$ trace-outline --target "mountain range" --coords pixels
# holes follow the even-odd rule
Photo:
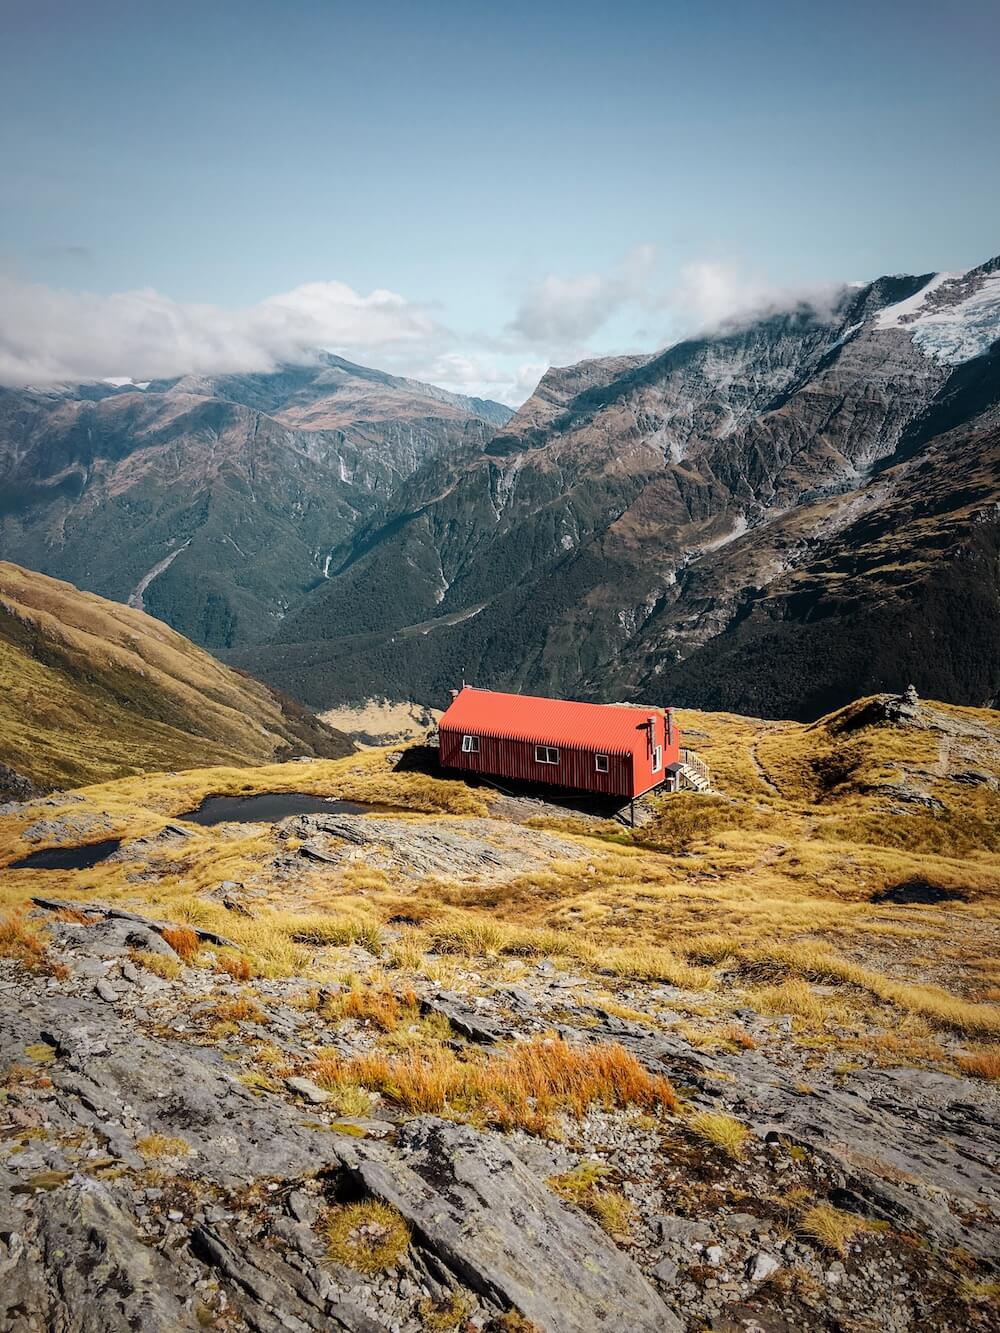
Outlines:
[[[437,703],[462,675],[483,685],[601,698],[633,698],[773,716],[813,717],[861,693],[916,684],[918,689],[960,702],[994,704],[1000,693],[1000,357],[1000,260],[963,274],[884,278],[863,287],[845,288],[826,311],[805,305],[673,346],[654,356],[602,359],[550,371],[510,424],[459,457],[431,456],[399,486],[388,508],[366,520],[333,559],[333,577],[280,625],[275,641],[241,656],[253,669],[319,707],[367,691]]]
[[[440,706],[456,681],[589,698],[621,698],[807,719],[865,693],[906,687],[953,702],[996,706],[1000,689],[1000,259],[962,273],[886,277],[841,289],[828,303],[766,312],[648,355],[600,358],[549,371],[518,413],[356,367],[334,357],[265,375],[0,395],[0,475],[5,479],[0,553],[138,605],[316,709],[380,697]]]
[[[510,417],[510,408],[371,370],[324,353],[309,367],[288,367],[271,374],[97,384],[47,390],[0,390],[0,555],[156,615],[201,645],[216,649],[269,636],[285,613],[325,577],[330,553],[427,457],[485,440]]]

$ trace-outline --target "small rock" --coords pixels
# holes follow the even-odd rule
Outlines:
[[[114,1002],[118,999],[118,994],[116,990],[106,978],[100,978],[96,983],[94,988],[96,993],[100,998],[109,1003]]]
[[[721,1265],[723,1252],[721,1246],[714,1245],[706,1248],[704,1252],[704,1256],[705,1262],[713,1266]]]
[[[673,1285],[677,1277],[679,1269],[678,1264],[669,1258],[664,1258],[652,1270],[652,1276],[660,1283],[667,1286]]]
[[[296,1221],[311,1225],[319,1215],[319,1207],[316,1201],[302,1190],[294,1190],[288,1195],[287,1204],[289,1212]]]
[[[781,1267],[780,1261],[765,1252],[758,1252],[748,1263],[748,1275],[751,1281],[755,1283],[763,1282]]]
[[[692,1241],[708,1239],[709,1229],[706,1224],[692,1219],[669,1215],[661,1215],[654,1219],[661,1241],[677,1241],[690,1244]]]
[[[309,1079],[298,1076],[293,1076],[285,1080],[285,1086],[292,1092],[314,1105],[319,1105],[329,1101],[329,1094],[320,1088]]]
[[[168,1219],[172,1222],[178,1222],[183,1221],[183,1213],[177,1210],[170,1210],[167,1214]]]

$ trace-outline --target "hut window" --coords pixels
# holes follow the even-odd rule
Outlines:
[[[462,753],[478,753],[480,749],[480,738],[475,735],[464,735],[462,741]]]
[[[595,754],[595,767],[597,772],[606,773],[609,771],[609,756],[606,754]]]
[[[535,758],[536,762],[541,764],[556,765],[559,763],[559,752],[558,748],[539,745],[535,746]]]
[[[662,766],[662,746],[658,745],[654,747],[652,769],[653,772],[659,772]]]

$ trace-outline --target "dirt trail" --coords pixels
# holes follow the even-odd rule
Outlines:
[[[757,753],[757,747],[762,737],[758,736],[753,741],[748,751],[751,762],[757,776],[770,793],[777,795],[781,795],[780,789],[770,778],[763,767]],[[769,734],[765,731],[764,735]]]

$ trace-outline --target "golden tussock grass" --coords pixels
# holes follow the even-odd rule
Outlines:
[[[472,1311],[472,1307],[467,1298],[458,1292],[453,1292],[446,1299],[438,1300],[429,1297],[420,1302],[417,1313],[423,1329],[430,1333],[449,1333],[449,1331],[468,1326],[466,1322]]]
[[[957,1063],[963,1072],[973,1077],[991,1080],[1000,1080],[1000,1043],[980,1048],[958,1056]]]
[[[162,1158],[183,1156],[190,1152],[190,1147],[183,1138],[168,1136],[155,1132],[135,1141],[136,1150],[144,1157],[153,1160]]]
[[[46,965],[47,957],[46,939],[39,929],[20,912],[10,912],[0,917],[0,957],[11,959],[32,970],[42,969]]]
[[[799,1219],[798,1228],[801,1234],[815,1241],[823,1247],[839,1254],[843,1254],[849,1241],[867,1228],[865,1220],[826,1203],[819,1203],[805,1209]]]
[[[161,931],[161,937],[174,951],[183,962],[187,963],[192,962],[199,952],[201,945],[198,935],[189,926],[171,926]]]
[[[325,1226],[328,1258],[369,1275],[384,1273],[396,1266],[409,1247],[410,1233],[406,1222],[396,1209],[377,1201],[365,1201],[334,1209],[327,1216]]]
[[[401,1000],[387,987],[359,987],[351,987],[346,993],[331,1000],[324,1009],[323,1016],[329,1019],[342,1018],[355,1020],[386,1033],[394,1031],[398,1026],[404,1013],[411,1018],[416,1017],[416,997],[411,994]]]
[[[267,1025],[270,1020],[256,999],[251,996],[239,996],[217,1000],[210,1011],[221,1022],[251,1022],[261,1025]]]
[[[739,975],[749,978],[796,978],[856,988],[887,1004],[920,1016],[937,1026],[971,1034],[1000,1034],[1000,1010],[996,1006],[966,1002],[937,987],[904,982],[872,970],[821,947],[810,945],[784,945],[741,949],[736,956]],[[795,990],[803,1006],[811,1007],[814,1003],[800,990]],[[818,1008],[825,1009],[824,1003],[817,1001]]]
[[[244,954],[235,953],[231,950],[221,950],[216,953],[215,966],[216,970],[227,975],[238,981],[248,981],[254,974],[252,961]]]
[[[453,1114],[504,1129],[520,1127],[536,1133],[544,1132],[556,1112],[565,1111],[579,1118],[591,1105],[677,1111],[677,1097],[667,1079],[649,1074],[632,1055],[616,1044],[574,1048],[560,1039],[536,1039],[497,1053],[468,1052],[470,1058],[460,1059],[449,1049],[431,1046],[402,1052],[398,1055],[368,1054],[347,1059],[332,1057],[320,1073],[330,1081],[359,1084],[379,1093],[408,1112]]]
[[[129,956],[132,962],[164,980],[174,980],[181,974],[181,964],[178,959],[151,951],[132,949]]]
[[[719,1038],[724,1044],[732,1049],[752,1050],[757,1048],[758,1044],[753,1035],[738,1023],[730,1023],[723,1026],[718,1033]]]
[[[698,1112],[688,1117],[685,1123],[690,1131],[702,1141],[717,1148],[733,1160],[739,1160],[743,1155],[746,1143],[750,1136],[750,1131],[743,1123],[724,1113],[708,1112]]]
[[[635,1208],[620,1191],[606,1187],[601,1183],[608,1172],[608,1168],[596,1162],[583,1162],[571,1171],[551,1177],[546,1181],[556,1194],[586,1211],[614,1238],[623,1239],[629,1236],[636,1214]]]

